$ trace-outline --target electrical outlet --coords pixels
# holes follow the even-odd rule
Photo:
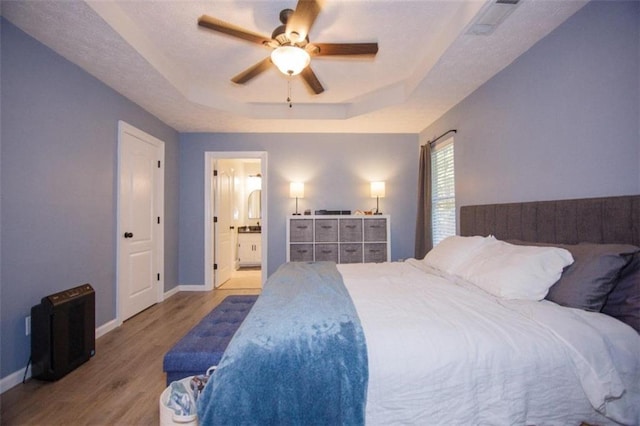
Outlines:
[[[25,335],[28,336],[31,334],[31,318],[32,317],[28,316],[26,317],[25,318]]]

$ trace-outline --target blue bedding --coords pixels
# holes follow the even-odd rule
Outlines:
[[[282,265],[268,280],[261,295],[227,347],[218,367],[198,400],[199,425],[256,424],[305,424],[346,424],[353,425],[364,424],[368,370],[367,352],[364,334],[354,306],[334,262],[294,262]]]

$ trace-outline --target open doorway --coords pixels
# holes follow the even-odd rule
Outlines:
[[[267,265],[266,246],[268,230],[267,226],[267,197],[266,152],[206,152],[205,160],[205,288],[209,290],[216,288],[261,288],[264,278]]]

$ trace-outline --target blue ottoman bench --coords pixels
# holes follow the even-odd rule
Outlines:
[[[235,333],[257,299],[257,295],[239,295],[227,297],[195,326],[164,355],[163,369],[167,374],[166,382],[168,386],[172,382],[189,376],[205,374],[208,368],[218,364],[228,344]]]

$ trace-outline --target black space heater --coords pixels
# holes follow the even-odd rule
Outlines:
[[[95,292],[90,284],[85,284],[43,298],[40,304],[33,306],[31,310],[31,343],[32,377],[40,380],[55,381],[64,376],[85,362],[95,354]]]

